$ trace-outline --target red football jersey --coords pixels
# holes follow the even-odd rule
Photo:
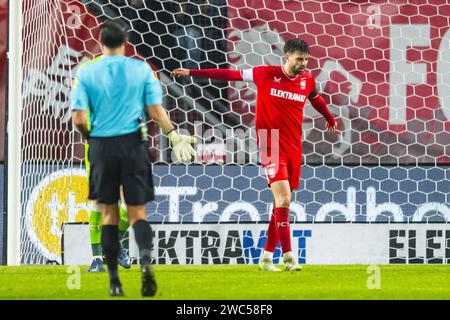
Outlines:
[[[289,77],[285,72],[282,66],[261,66],[250,69],[242,70],[242,76],[244,81],[253,81],[257,88],[257,93],[255,117],[255,127],[257,134],[258,146],[262,157],[267,149],[272,154],[278,150],[281,154],[301,154],[302,150],[302,132],[303,110],[306,101],[315,88],[315,79],[310,73],[306,71],[298,75],[294,78]],[[279,147],[277,147],[276,138],[279,142]]]

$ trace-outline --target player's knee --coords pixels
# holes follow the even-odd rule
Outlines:
[[[101,211],[101,206],[98,202],[94,200],[90,200],[89,206],[89,210],[92,212],[100,212],[101,214],[102,209]]]
[[[276,206],[280,208],[289,208],[290,204],[290,200],[291,200],[290,194],[283,194],[278,196],[276,202]]]

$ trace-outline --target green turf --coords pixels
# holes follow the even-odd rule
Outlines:
[[[294,273],[281,272],[277,273],[260,273],[256,266],[162,266],[155,266],[155,272],[159,287],[156,299],[271,299],[450,299],[450,266],[442,265],[416,265],[402,266],[396,265],[380,266],[381,289],[372,290],[367,289],[368,277],[367,266],[305,266],[303,271]],[[80,289],[68,289],[67,284],[71,279],[66,266],[24,266],[22,267],[0,267],[0,299],[107,299],[108,278],[107,273],[86,273],[86,266],[80,267]],[[120,276],[127,299],[140,299],[140,272],[136,265],[129,270],[120,269]]]

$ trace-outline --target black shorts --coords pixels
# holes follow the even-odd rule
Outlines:
[[[148,142],[142,142],[138,133],[106,138],[93,138],[89,139],[89,147],[88,156],[90,163],[89,186],[89,199],[106,204],[115,204],[120,198],[120,187],[122,184],[126,205],[143,205],[150,201],[154,200],[154,189],[152,173],[148,152]]]

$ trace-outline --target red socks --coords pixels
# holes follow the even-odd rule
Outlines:
[[[289,218],[289,208],[275,208],[274,211],[275,220],[276,224],[276,228],[278,232],[279,239],[281,243],[282,251],[283,253],[292,251],[291,246],[291,236]]]
[[[266,245],[265,246],[265,251],[273,253],[274,252],[279,240],[278,232],[276,226],[276,220],[274,210],[272,210],[272,213],[268,229]]]
[[[291,238],[289,218],[289,208],[277,208],[273,209],[271,218],[268,229],[267,239],[265,247],[265,251],[274,252],[278,242],[280,240],[283,253],[287,252],[292,251],[291,246]]]

